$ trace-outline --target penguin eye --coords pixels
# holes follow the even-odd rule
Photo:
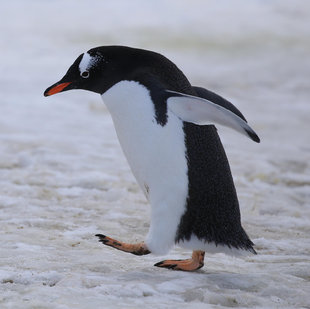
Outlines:
[[[87,78],[89,77],[89,71],[83,71],[80,75],[82,76],[80,77]]]

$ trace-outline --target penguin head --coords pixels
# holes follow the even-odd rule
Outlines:
[[[83,89],[102,94],[119,81],[130,78],[129,77],[137,67],[134,60],[136,57],[137,50],[132,48],[120,46],[105,46],[91,49],[78,57],[68,70],[64,77],[59,81],[46,89],[43,96],[49,96],[61,92],[73,89]]]

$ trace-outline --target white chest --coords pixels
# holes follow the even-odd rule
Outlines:
[[[134,175],[147,196],[150,190],[150,199],[166,199],[171,190],[176,190],[179,194],[183,192],[182,197],[187,196],[187,166],[183,127],[182,121],[174,115],[168,112],[168,123],[164,126],[159,125],[156,120],[154,106],[147,88],[137,82],[129,81],[122,81],[115,85],[105,93],[102,97],[108,108],[111,114],[120,143]]]

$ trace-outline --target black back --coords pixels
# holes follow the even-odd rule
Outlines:
[[[189,188],[186,210],[181,220],[176,237],[176,242],[183,240],[189,240],[192,234],[196,235],[199,239],[204,241],[236,248],[248,250],[255,252],[252,247],[252,243],[241,226],[239,205],[237,196],[228,161],[220,139],[214,126],[199,126],[189,123],[184,123],[185,140],[187,149]]]

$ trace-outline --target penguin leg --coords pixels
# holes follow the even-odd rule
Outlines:
[[[96,235],[99,239],[99,241],[105,245],[109,246],[122,251],[134,254],[135,255],[146,255],[150,253],[145,243],[143,242],[135,244],[130,244],[122,242],[116,240],[101,234],[96,234]]]
[[[154,266],[166,268],[174,270],[191,271],[197,270],[203,267],[204,265],[204,258],[205,252],[203,251],[193,251],[191,259],[179,260],[165,260],[155,264]]]

